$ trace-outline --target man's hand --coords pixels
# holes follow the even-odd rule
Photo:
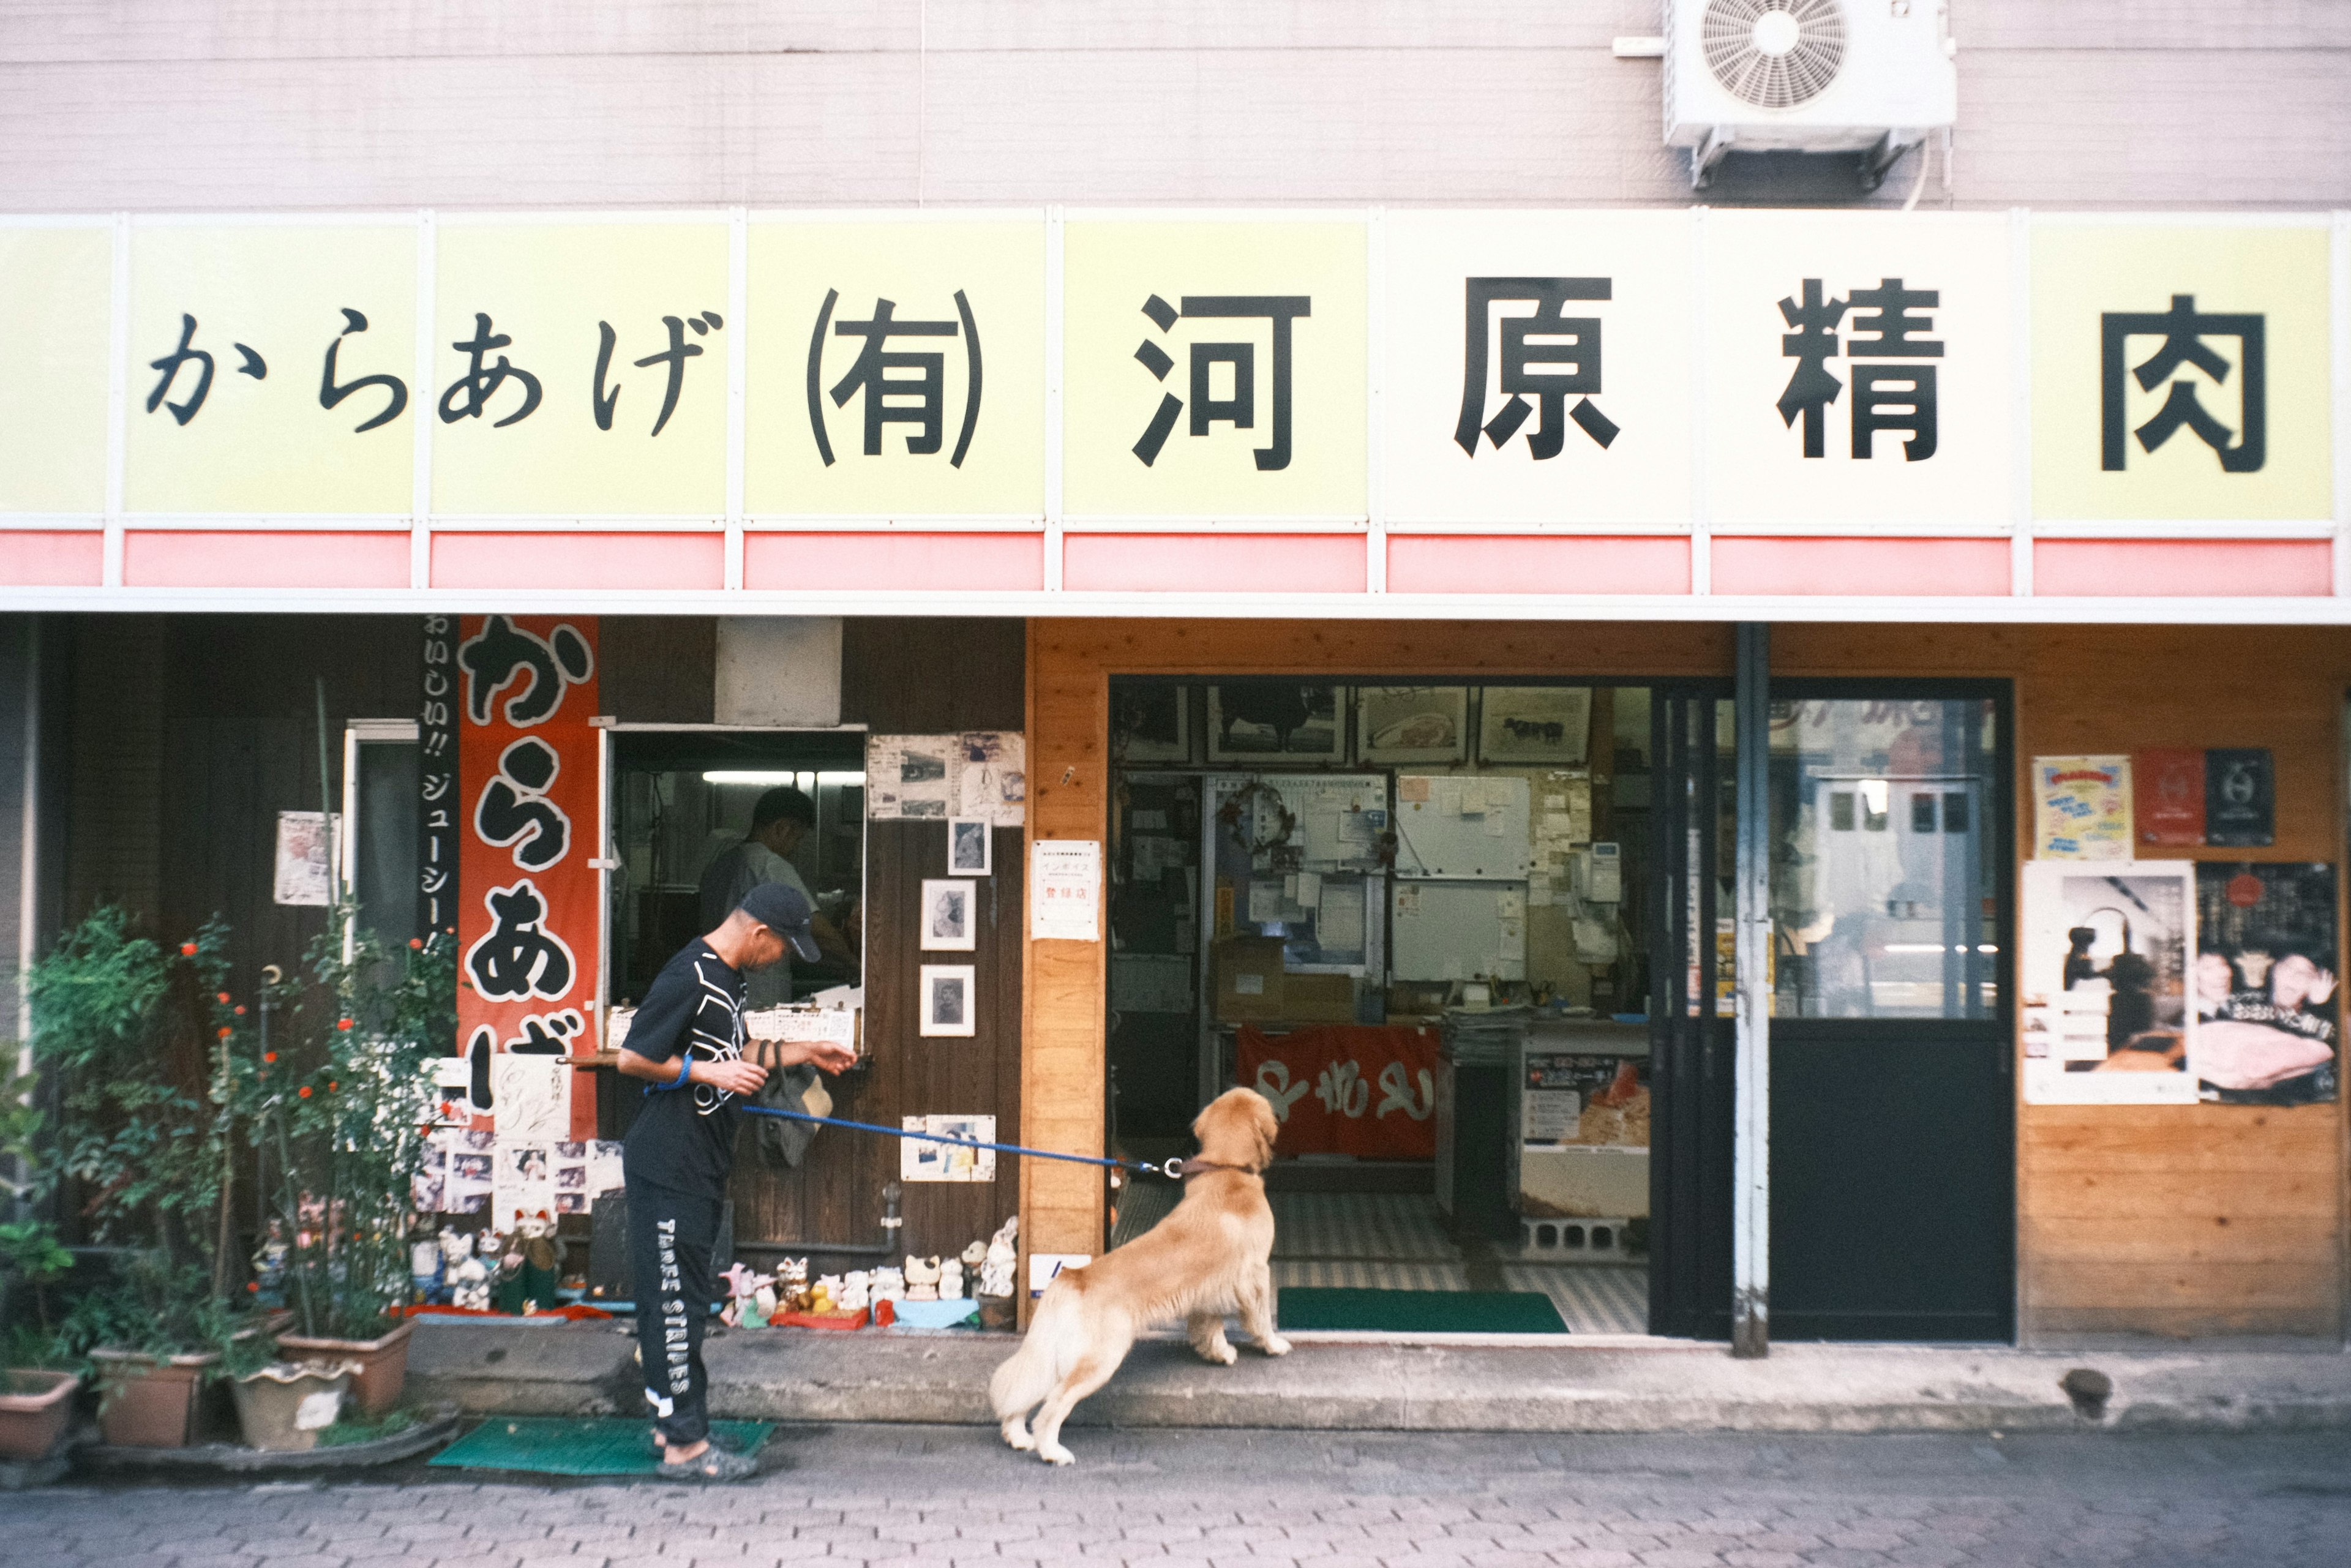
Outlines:
[[[768,1041],[778,1067],[812,1064],[824,1072],[837,1074],[854,1065],[857,1059],[853,1047],[835,1041]]]
[[[690,1070],[689,1082],[747,1097],[756,1094],[765,1081],[767,1070],[755,1062],[745,1061],[705,1061],[696,1060]]]

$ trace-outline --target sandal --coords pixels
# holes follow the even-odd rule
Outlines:
[[[664,1477],[676,1479],[712,1482],[731,1482],[750,1479],[758,1474],[758,1467],[756,1458],[719,1448],[715,1443],[693,1460],[678,1463],[664,1461],[658,1472]]]

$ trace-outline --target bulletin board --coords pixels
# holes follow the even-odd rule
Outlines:
[[[1531,789],[1524,776],[1491,775],[1399,775],[1396,813],[1397,877],[1524,882],[1531,870]]]
[[[1485,883],[1399,882],[1394,885],[1392,919],[1393,977],[1399,981],[1465,980],[1481,976],[1520,981],[1526,977],[1526,891],[1521,887]]]

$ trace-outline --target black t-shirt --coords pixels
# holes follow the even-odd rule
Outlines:
[[[625,1140],[623,1168],[627,1184],[714,1198],[723,1195],[728,1180],[741,1115],[732,1093],[696,1082],[673,1089],[653,1086]],[[650,1060],[677,1064],[684,1052],[700,1061],[737,1061],[742,1056],[744,979],[699,938],[671,958],[648,989],[625,1036],[624,1048]]]

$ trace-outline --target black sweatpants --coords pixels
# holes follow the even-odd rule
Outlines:
[[[647,1401],[658,1433],[668,1445],[692,1445],[708,1437],[707,1381],[701,1349],[714,1293],[711,1268],[722,1209],[721,1197],[687,1195],[631,1182],[627,1189],[631,1272]]]

